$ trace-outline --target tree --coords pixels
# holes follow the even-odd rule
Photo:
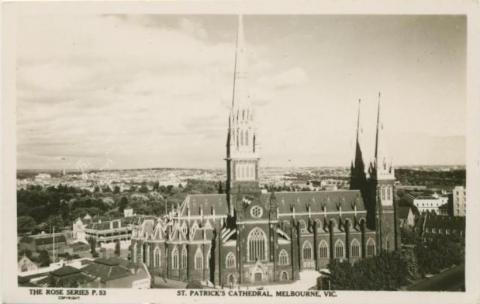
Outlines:
[[[222,181],[219,181],[218,186],[218,193],[221,194],[223,193],[223,188],[222,184],[223,185]]]
[[[114,189],[113,193],[114,192],[116,194],[120,193],[120,187],[119,186],[115,186]]]
[[[41,250],[37,259],[40,267],[45,267],[50,265],[51,261],[51,260],[47,251],[45,250]]]
[[[146,182],[143,182],[139,190],[139,192],[143,193],[147,193],[148,192],[148,188]]]
[[[121,241],[117,240],[115,245],[115,249],[114,251],[115,255],[120,256],[120,248],[121,250],[120,242]]]
[[[59,232],[60,228],[64,227],[64,223],[62,217],[59,215],[51,215],[47,220],[46,222],[48,227],[51,229],[56,228]]]
[[[360,260],[352,265],[348,262],[342,262],[334,261],[330,263],[328,267],[331,273],[331,288],[341,290],[396,290],[408,283],[410,276],[407,261],[397,252],[383,252],[377,256]]]
[[[20,234],[27,233],[25,232],[30,232],[35,228],[36,224],[35,220],[30,216],[19,216],[17,219],[17,232]]]
[[[119,210],[122,214],[124,210],[128,205],[129,203],[127,198],[124,196],[122,196],[119,203]]]

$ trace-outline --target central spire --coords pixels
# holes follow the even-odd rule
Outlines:
[[[249,103],[249,95],[248,95],[246,82],[247,78],[246,67],[247,69],[247,61],[245,40],[244,36],[243,21],[243,16],[239,14],[238,20],[237,37],[236,42],[235,57],[234,76],[233,91],[232,106],[232,110],[241,105]]]
[[[258,165],[259,161],[254,114],[250,99],[248,92],[247,77],[247,56],[246,45],[244,35],[243,17],[241,14],[238,19],[234,65],[233,82],[232,105],[229,117],[226,153],[227,171],[227,182],[226,189],[229,212],[232,217],[234,212],[233,200],[231,196],[232,192],[237,192],[241,189],[249,189],[254,192],[258,190]]]

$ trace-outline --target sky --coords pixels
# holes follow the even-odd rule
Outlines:
[[[73,168],[109,169],[167,167],[222,168],[224,163],[228,116],[231,105],[237,19],[235,15],[33,15],[19,19],[17,26],[17,168],[22,169],[52,169]],[[461,16],[248,15],[243,18],[248,64],[246,69],[250,94],[256,115],[257,137],[260,146],[262,166],[348,166],[353,158],[358,102],[361,98],[361,143],[366,163],[373,157],[378,92],[381,92],[382,116],[388,150],[394,165],[465,165],[466,71],[466,18]]]

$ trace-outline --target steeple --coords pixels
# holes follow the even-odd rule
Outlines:
[[[227,198],[229,205],[229,213],[233,216],[234,212],[232,204],[232,193],[235,187],[237,192],[240,189],[249,189],[250,192],[258,189],[258,165],[259,159],[257,143],[254,113],[251,103],[248,88],[246,45],[244,36],[243,17],[241,14],[238,18],[238,26],[236,38],[236,44],[234,66],[232,104],[231,110],[229,115],[226,156],[227,168],[227,183],[226,188]]]
[[[365,165],[363,159],[360,143],[360,134],[361,130],[360,125],[360,117],[361,101],[359,98],[358,105],[357,125],[356,136],[355,153],[354,158],[351,165],[350,189],[355,190],[361,190],[363,195],[365,195],[364,190],[366,186],[366,182]]]
[[[378,98],[377,121],[376,128],[375,151],[373,164],[371,164],[371,168],[370,172],[372,177],[378,180],[388,180],[395,179],[394,174],[394,170],[392,164],[391,159],[388,158],[388,154],[386,150],[384,128],[381,116],[381,94],[379,91]]]

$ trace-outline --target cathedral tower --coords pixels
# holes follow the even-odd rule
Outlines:
[[[360,116],[361,100],[359,100],[358,105],[357,128],[356,132],[356,136],[355,153],[354,158],[351,164],[350,183],[350,190],[360,190],[362,195],[363,200],[365,201],[367,197],[367,181],[365,169],[360,142]]]
[[[374,161],[370,164],[369,172],[370,174],[370,202],[375,202],[375,227],[377,234],[377,249],[390,251],[395,250],[399,247],[399,240],[396,216],[396,208],[394,198],[394,185],[395,179],[394,170],[392,163],[387,154],[384,135],[383,123],[381,117],[381,109],[380,94],[379,92],[376,133]]]
[[[234,72],[232,105],[229,117],[226,153],[227,177],[226,189],[229,217],[235,217],[236,202],[240,196],[240,200],[250,200],[259,195],[260,191],[258,181],[258,165],[260,157],[258,153],[254,114],[248,90],[246,67],[247,63],[243,27],[243,18],[240,14],[238,22],[238,30],[237,35]]]

